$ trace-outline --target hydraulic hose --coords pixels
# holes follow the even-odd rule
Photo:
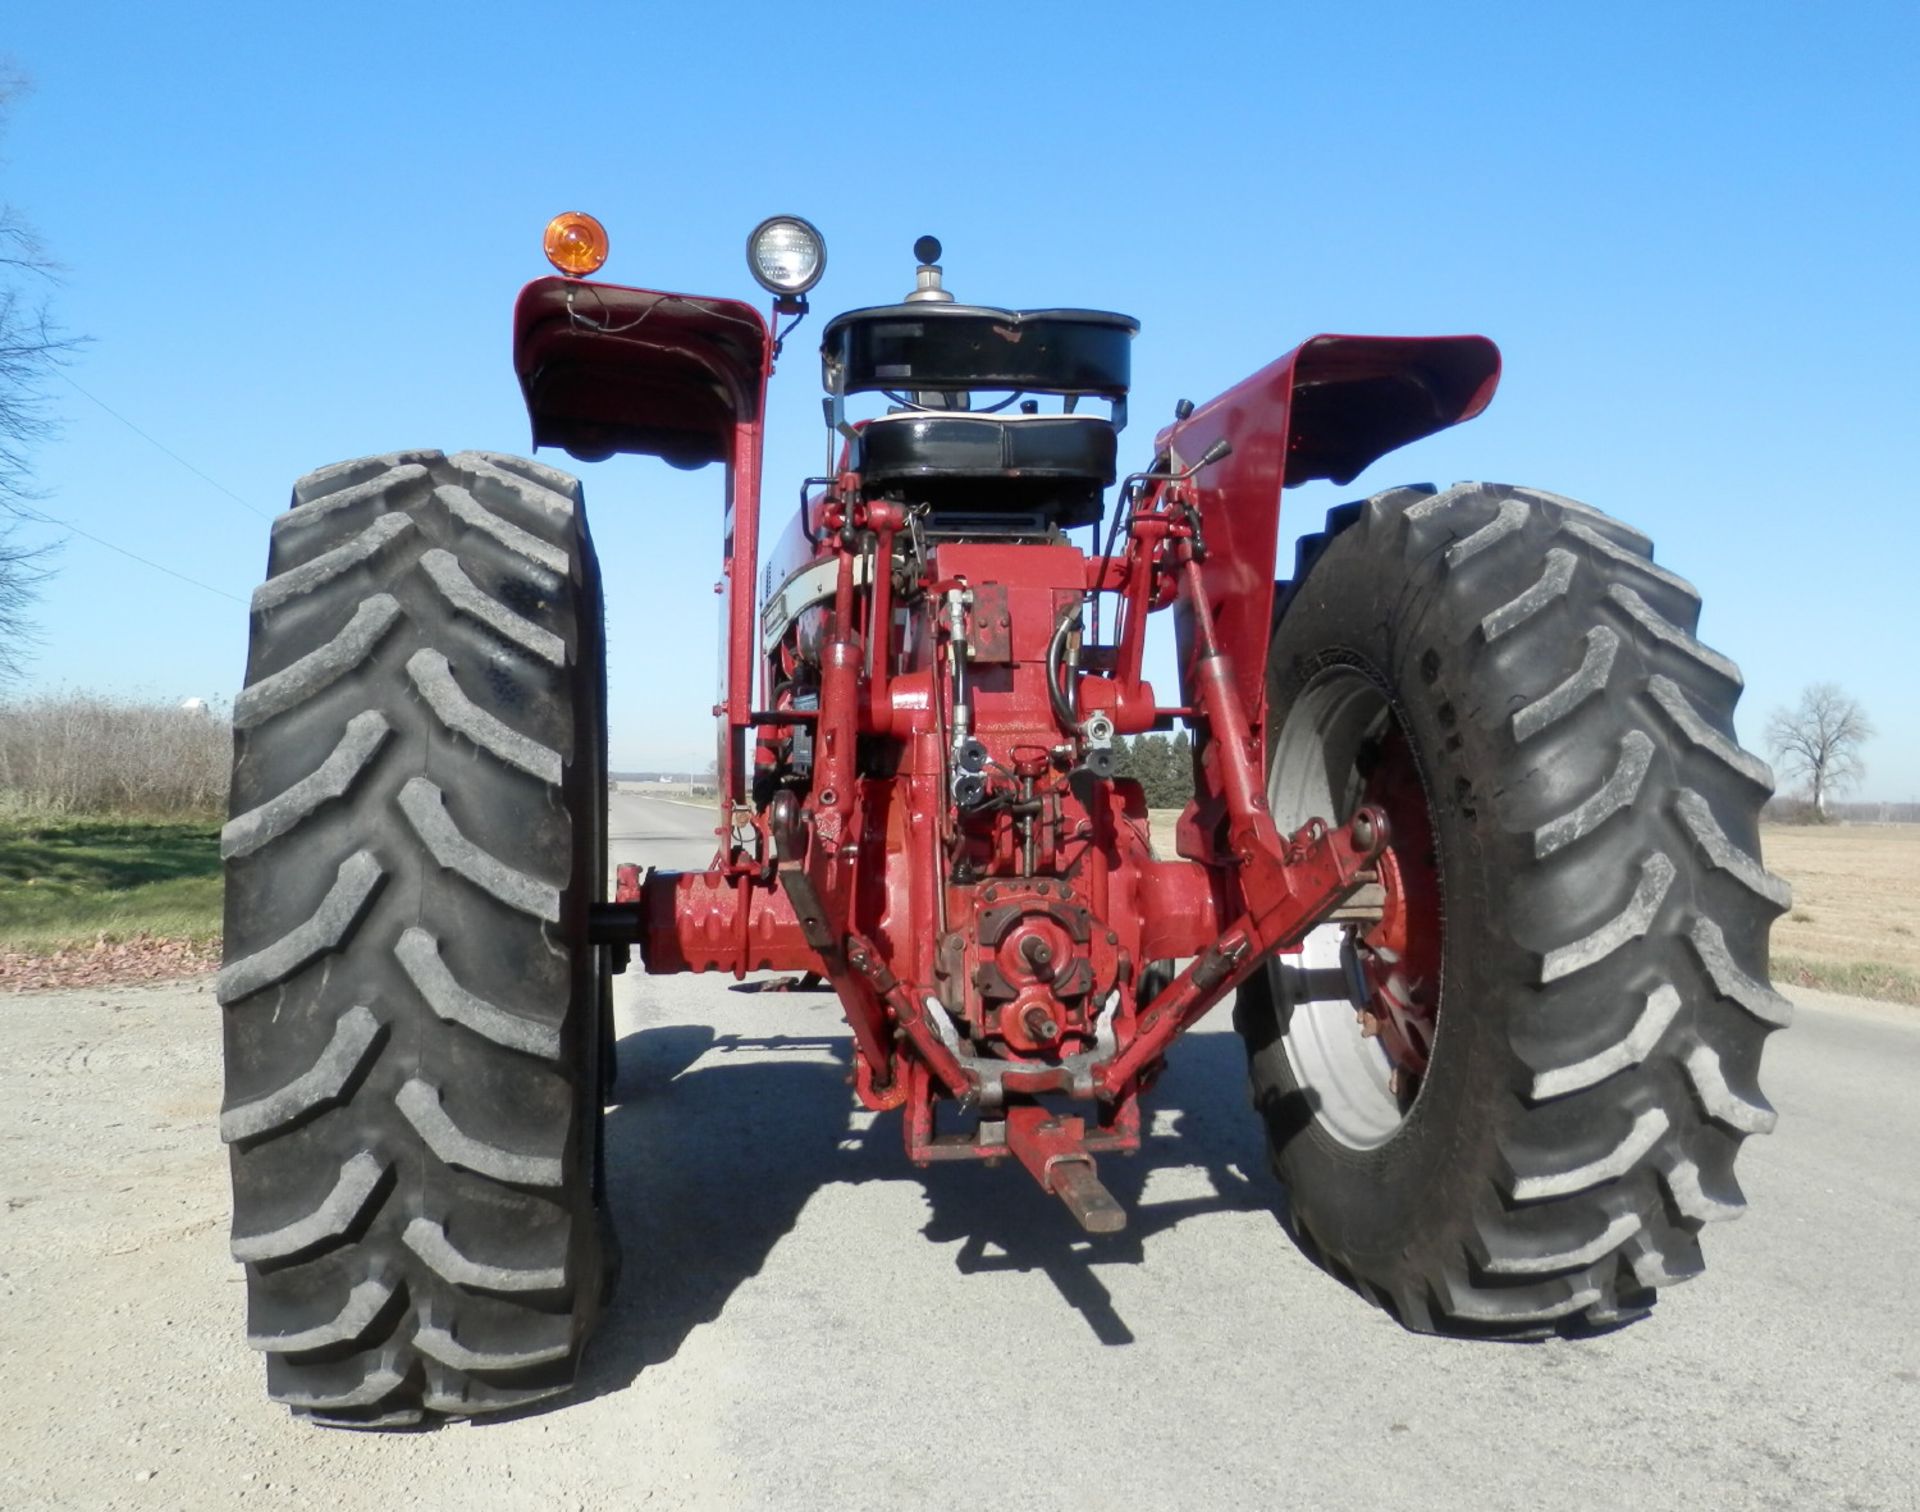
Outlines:
[[[1063,613],[1050,641],[1046,655],[1045,672],[1050,699],[1056,718],[1067,733],[1078,735],[1079,722],[1070,694],[1062,687],[1061,671],[1066,665],[1066,647],[1070,634],[1081,618],[1084,603],[1076,601]],[[1067,667],[1069,677],[1072,669]]]

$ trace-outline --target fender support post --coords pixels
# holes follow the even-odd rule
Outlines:
[[[1282,844],[1254,766],[1257,751],[1228,660],[1219,652],[1203,578],[1189,549],[1182,563],[1183,586],[1194,637],[1191,689],[1219,752],[1219,780],[1227,811],[1226,824],[1243,911],[1215,942],[1203,949],[1141,1017],[1135,1035],[1117,1055],[1094,1074],[1101,1097],[1117,1097],[1164,1055],[1168,1045],[1279,949],[1295,944],[1371,876],[1369,865],[1389,841],[1386,816],[1376,808],[1362,807],[1347,824],[1333,830],[1316,820]]]

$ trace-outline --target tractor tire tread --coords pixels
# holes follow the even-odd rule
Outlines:
[[[600,862],[579,839],[586,806],[604,802],[604,755],[592,722],[601,707],[600,586],[577,484],[552,470],[491,455],[409,451],[353,460],[306,475],[274,528],[267,581],[254,596],[247,685],[237,699],[232,816],[221,835],[228,871],[225,963],[216,984],[225,1022],[227,1091],[221,1121],[234,1174],[234,1255],[247,1267],[249,1343],[265,1355],[270,1395],[318,1424],[383,1430],[517,1407],[568,1388],[603,1297],[603,1223],[595,1205],[599,1012],[584,928]]]
[[[1275,1024],[1279,1000],[1260,978],[1243,990],[1237,1017],[1249,1042],[1251,1080],[1297,1232],[1320,1261],[1419,1330],[1512,1338],[1603,1331],[1646,1314],[1659,1290],[1700,1272],[1699,1230],[1744,1210],[1732,1168],[1741,1140],[1775,1123],[1757,1079],[1763,1038],[1790,1018],[1790,1005],[1767,982],[1766,930],[1791,893],[1759,860],[1758,815],[1772,775],[1732,734],[1739,670],[1696,638],[1699,592],[1653,560],[1648,537],[1581,504],[1537,490],[1474,482],[1431,493],[1396,488],[1343,511],[1343,524],[1302,540],[1273,656],[1309,660],[1341,612],[1333,601],[1365,569],[1383,575],[1403,617],[1388,631],[1396,673],[1442,712],[1448,769],[1426,771],[1445,866],[1445,823],[1476,827],[1509,870],[1486,881],[1490,965],[1474,967],[1479,1019],[1486,1119],[1470,1196],[1449,1213],[1425,1212],[1401,1255],[1354,1241],[1351,1212],[1330,1194],[1327,1137],[1276,1110],[1296,1091]],[[1445,1053],[1455,968],[1445,965],[1434,1072]]]

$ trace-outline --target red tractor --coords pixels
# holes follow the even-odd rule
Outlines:
[[[250,1327],[275,1398],[323,1423],[373,1428],[514,1408],[567,1388],[614,1273],[600,1132],[613,1051],[610,982],[636,949],[647,972],[817,973],[844,1007],[859,1103],[898,1114],[909,1161],[1012,1160],[1096,1235],[1126,1223],[1097,1162],[1141,1146],[1142,1106],[1183,1031],[1230,997],[1293,1230],[1310,1255],[1410,1329],[1501,1338],[1605,1331],[1647,1313],[1658,1289],[1699,1272],[1702,1224],[1741,1212],[1736,1150],[1775,1119],[1756,1082],[1763,1039],[1790,1011],[1767,982],[1767,930],[1789,895],[1758,861],[1757,822],[1771,774],[1733,738],[1738,670],[1693,637],[1699,598],[1634,529],[1562,496],[1500,483],[1397,487],[1336,509],[1274,581],[1283,488],[1353,478],[1387,451],[1480,413],[1497,386],[1499,354],[1486,339],[1317,336],[1205,404],[1181,403],[1138,469],[1116,479],[1136,321],[1114,313],[956,303],[926,237],[912,294],[828,321],[820,345],[833,466],[762,561],[759,476],[769,378],[826,260],[811,224],[776,216],[752,233],[748,263],[774,307],[595,283],[607,246],[597,221],[570,214],[548,228],[556,267],[518,297],[513,352],[537,447],[724,466],[725,689],[718,715],[718,854],[698,873],[622,868],[609,900],[602,584],[576,480],[539,463],[491,453],[400,452],[327,466],[297,482],[256,595],[226,832],[225,1111]],[[1191,730],[1193,791],[1170,855],[1154,850],[1141,786],[1115,771],[1125,736]],[[1154,688],[1142,672],[1150,616],[1165,609],[1177,633],[1178,688]]]

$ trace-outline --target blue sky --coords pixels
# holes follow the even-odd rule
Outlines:
[[[1505,352],[1503,390],[1481,420],[1383,459],[1351,487],[1291,493],[1288,534],[1315,527],[1328,504],[1403,481],[1489,477],[1573,494],[1638,524],[1706,595],[1703,635],[1745,668],[1744,738],[1811,679],[1839,679],[1877,723],[1865,796],[1920,799],[1920,685],[1909,622],[1920,529],[1913,459],[1920,338],[1920,6],[1894,5],[781,5],[147,6],[8,0],[0,48],[36,85],[12,113],[0,184],[68,266],[57,314],[92,341],[70,371],[86,389],[263,514],[283,508],[293,476],[338,458],[418,445],[524,450],[528,431],[509,363],[509,308],[519,284],[542,273],[540,228],[559,209],[589,208],[611,228],[611,280],[751,297],[742,239],[769,212],[807,214],[830,240],[821,314],[904,294],[917,234],[941,236],[950,285],[977,302],[1112,307],[1140,317],[1130,461],[1181,394],[1204,399],[1316,331],[1488,334]],[[609,585],[615,765],[704,765],[716,664],[719,475],[621,458],[582,470]],[[32,686],[229,697],[244,667],[243,607],[73,538],[45,599]],[[264,568],[267,524],[67,387],[55,384],[65,432],[37,456],[50,512],[243,600]],[[815,317],[775,378],[766,525],[777,534],[797,481],[821,463]]]

